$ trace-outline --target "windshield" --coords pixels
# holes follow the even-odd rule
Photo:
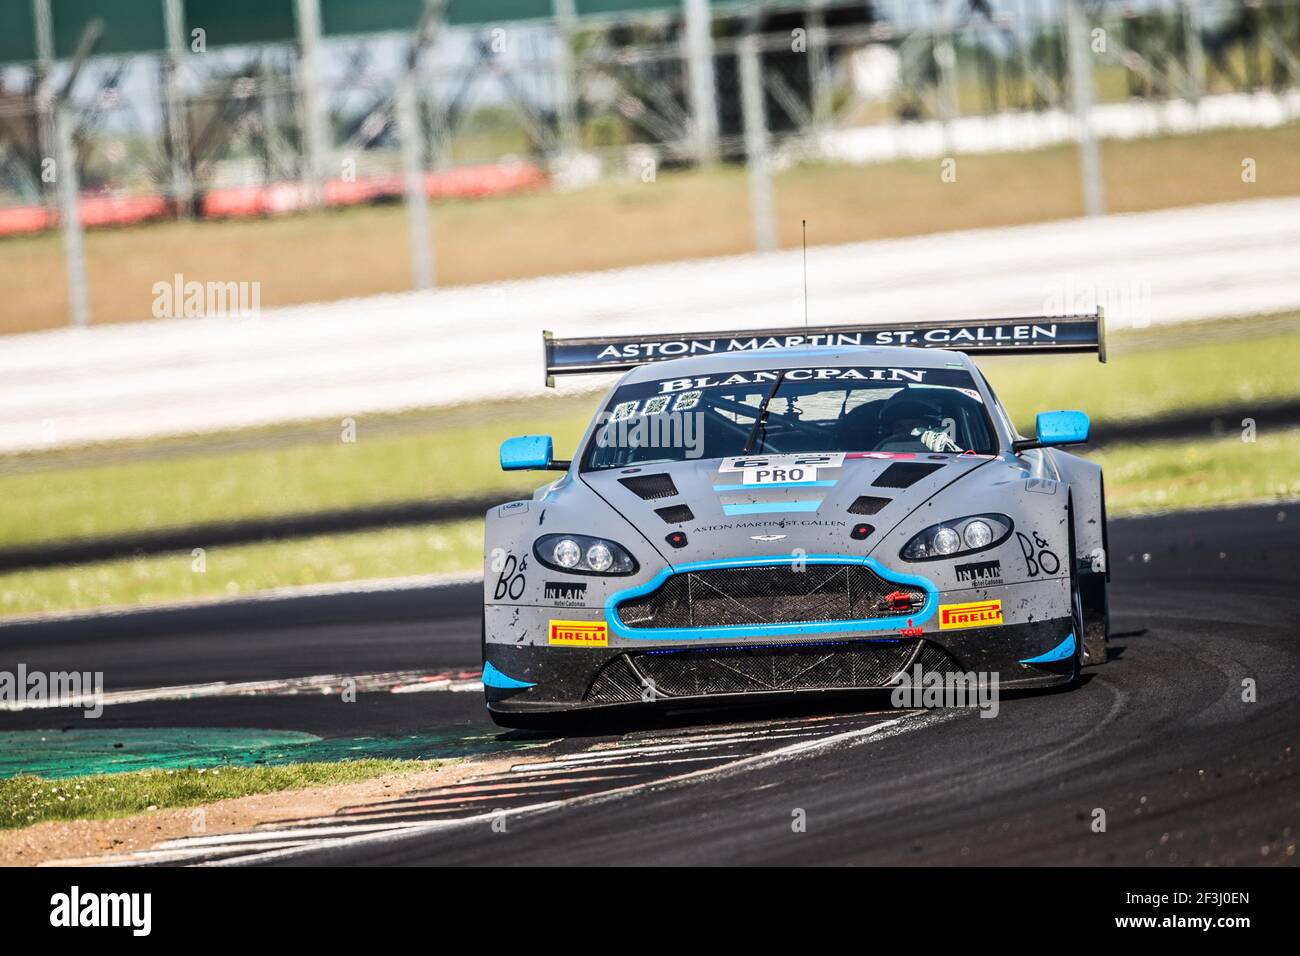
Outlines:
[[[995,434],[973,378],[967,370],[946,368],[813,367],[742,372],[642,382],[619,387],[601,413],[585,454],[584,471],[703,458],[718,458],[762,453],[851,452],[921,452],[994,454],[996,450]]]

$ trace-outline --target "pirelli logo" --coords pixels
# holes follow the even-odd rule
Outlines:
[[[998,625],[1003,624],[1003,618],[1000,600],[992,600],[940,606],[940,629],[945,630]]]
[[[588,647],[608,645],[607,625],[603,622],[579,621],[561,621],[551,620],[549,624],[548,645]]]

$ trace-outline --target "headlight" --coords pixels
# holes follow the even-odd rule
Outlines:
[[[932,551],[939,555],[948,555],[956,553],[960,550],[961,539],[955,530],[947,527],[939,527],[932,537]]]
[[[582,555],[580,546],[570,538],[562,538],[553,545],[552,554],[555,564],[564,568],[574,568],[579,564]]]
[[[988,523],[979,518],[967,524],[962,536],[968,548],[972,550],[980,550],[986,547],[992,542],[993,536],[992,531]]]
[[[610,548],[603,543],[598,542],[589,547],[586,554],[586,561],[591,570],[601,573],[607,572],[613,564],[613,557]]]
[[[962,518],[928,527],[913,537],[901,550],[900,557],[907,561],[925,561],[967,554],[988,549],[1002,543],[1011,533],[1014,526],[1010,517],[999,514],[984,514]]]
[[[539,537],[534,544],[534,555],[541,564],[552,569],[578,574],[629,575],[638,571],[638,563],[622,546],[612,541],[578,534],[552,534]]]

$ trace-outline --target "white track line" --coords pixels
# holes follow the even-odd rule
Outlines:
[[[595,776],[609,773],[610,771],[685,763],[703,762],[742,756],[738,752],[725,754],[651,760],[626,763],[599,764],[574,766],[570,765],[552,766],[551,769],[541,770],[526,775],[528,779],[548,776],[552,774],[572,774],[578,772],[587,772]]]
[[[97,698],[92,692],[57,699],[0,701],[0,711],[21,711],[67,707],[82,708],[98,703],[108,706],[149,702],[256,696],[332,695],[340,692],[352,682],[349,688],[358,693],[386,692],[391,693],[454,692],[482,691],[482,683],[478,678],[462,677],[460,672],[454,675],[409,671],[356,675],[317,675],[308,677],[240,682],[219,682],[106,692]]]
[[[602,386],[600,382],[565,382],[559,390],[542,389],[540,331],[591,335],[787,326],[801,321],[801,262],[797,249],[313,305],[278,310],[248,323],[225,319],[161,320],[7,336],[0,358],[0,452],[167,434],[183,434],[304,419],[364,418],[365,413],[509,398],[528,399]],[[1300,200],[1288,197],[815,248],[808,255],[808,283],[817,324],[1041,313],[1054,298],[1082,311],[1107,298],[1109,327],[1286,311],[1300,306]],[[1134,296],[1137,315],[1124,314]]]
[[[160,844],[156,852],[168,854],[165,861],[152,857],[153,850],[101,861],[105,865],[158,862],[184,862],[187,858],[175,855],[192,846],[193,850],[188,860],[202,865],[225,866],[272,862],[318,850],[394,841],[442,829],[459,828],[500,819],[619,799],[651,788],[660,789],[707,779],[715,779],[819,752],[852,745],[868,739],[882,739],[918,730],[962,715],[950,712],[911,713],[830,735],[788,744],[770,751],[736,759],[722,765],[690,770],[673,776],[615,787],[609,790],[452,819],[380,825],[352,825],[297,828],[226,835]],[[250,847],[263,847],[277,839],[293,845],[270,848],[246,855],[223,855],[221,859],[209,859],[214,848],[243,842]]]
[[[450,573],[419,575],[279,587],[237,596],[219,595],[143,605],[131,605],[62,611],[4,618],[0,623],[0,630],[36,623],[85,621],[94,623],[146,614],[153,615],[176,611],[188,611],[200,608],[222,608],[288,602],[319,596],[355,595],[453,587],[467,584],[482,585],[482,575],[477,572],[456,572]]]
[[[526,774],[535,770],[571,769],[598,766],[608,766],[615,767],[625,765],[624,761],[637,757],[666,755],[715,748],[719,742],[699,743],[660,747],[630,747],[625,751],[584,754],[561,758],[542,764],[522,764],[511,767],[512,772]],[[790,733],[765,738],[771,740],[815,736],[809,733]],[[743,738],[739,740],[722,742],[730,744],[743,742]]]

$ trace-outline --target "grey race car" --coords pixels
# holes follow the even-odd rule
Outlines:
[[[983,320],[952,325],[888,325],[673,336],[558,340],[546,335],[547,375],[626,370],[604,401],[570,461],[555,461],[548,436],[510,438],[500,449],[503,469],[559,469],[565,473],[532,496],[488,511],[485,532],[483,679],[489,711],[498,724],[524,727],[579,710],[721,702],[763,696],[883,689],[906,670],[996,673],[1003,689],[1071,684],[1084,665],[1104,662],[1108,627],[1105,504],[1100,467],[1052,447],[1087,441],[1088,419],[1082,412],[1041,412],[1034,439],[1021,437],[969,353],[1105,350],[1101,314],[1063,319]]]

